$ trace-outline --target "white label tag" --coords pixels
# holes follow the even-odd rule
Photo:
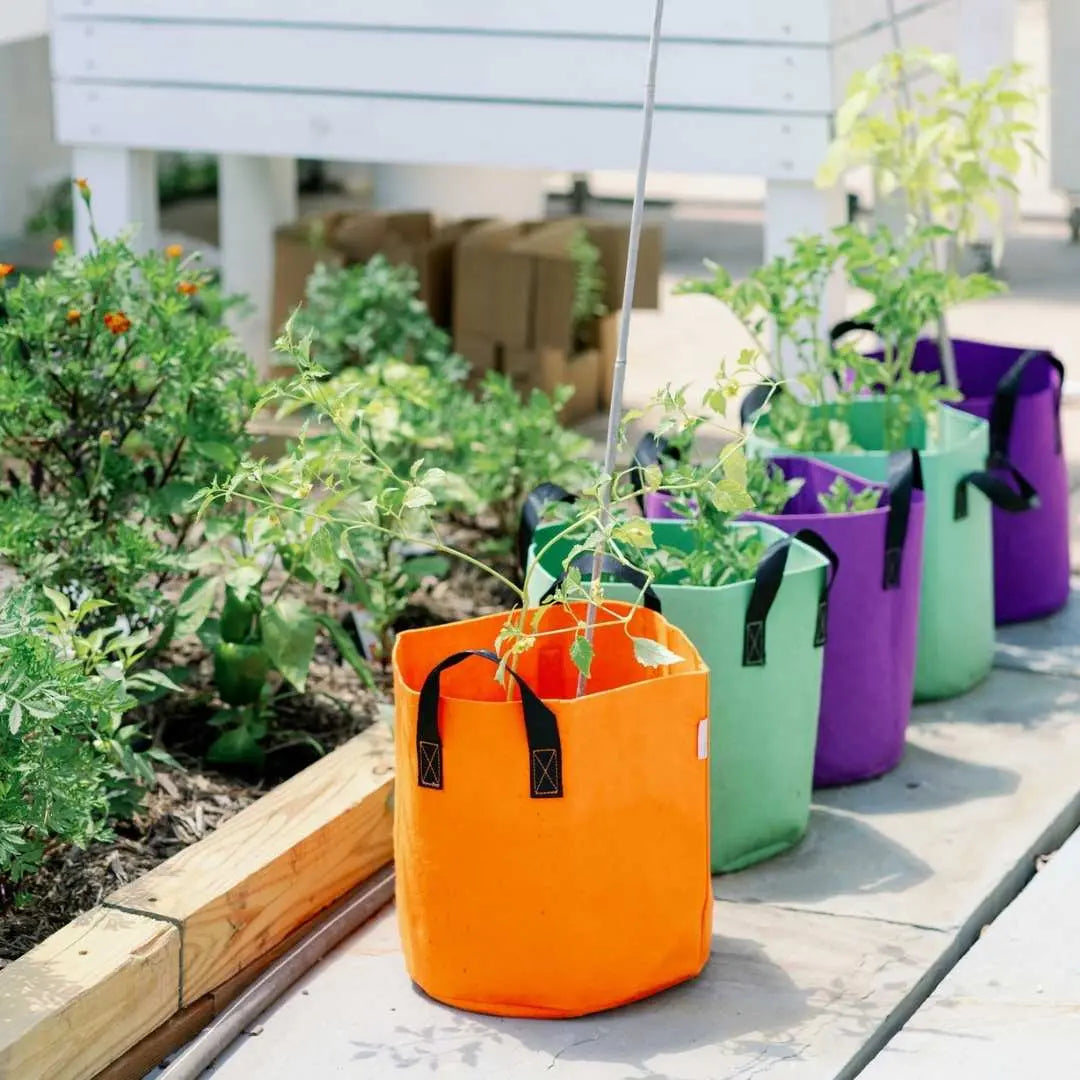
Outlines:
[[[704,760],[708,758],[709,726],[708,716],[699,722],[697,733],[697,756],[698,760]]]

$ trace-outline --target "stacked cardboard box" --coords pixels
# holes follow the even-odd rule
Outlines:
[[[449,331],[452,324],[453,298],[453,258],[456,242],[479,222],[465,220],[441,225],[430,212],[385,213],[349,210],[317,215],[278,229],[275,236],[275,265],[272,332],[275,336],[304,297],[306,280],[318,262],[340,267],[366,262],[379,253],[395,264],[408,264],[417,271],[421,297],[438,325]]]
[[[475,375],[494,369],[508,374],[524,393],[535,387],[549,394],[559,385],[572,385],[576,392],[563,413],[569,423],[591,415],[610,401],[611,377],[615,359],[616,325],[627,255],[628,235],[626,227],[585,219],[566,218],[548,222],[519,223],[491,222],[471,229],[459,239],[456,250],[453,323],[456,348],[472,363]],[[598,250],[604,279],[603,305],[610,312],[584,327],[574,326],[573,311],[577,267],[570,253],[571,237],[581,227]],[[635,307],[657,307],[662,254],[659,228],[647,228],[643,234],[634,300]]]
[[[562,416],[570,423],[591,415],[609,403],[616,348],[617,324],[628,250],[627,227],[580,217],[517,223],[477,219],[440,224],[430,212],[388,213],[349,210],[322,214],[276,231],[273,330],[275,336],[304,296],[306,280],[318,261],[341,267],[366,262],[378,253],[417,270],[421,297],[437,324],[453,333],[455,348],[472,364],[476,380],[491,369],[508,374],[524,394],[535,387],[549,394],[562,384],[576,389]],[[604,282],[603,305],[608,313],[584,327],[574,325],[573,310],[577,268],[570,252],[571,237],[582,227],[597,250]],[[648,227],[643,230],[634,300],[638,308],[657,308],[662,254],[660,228]]]

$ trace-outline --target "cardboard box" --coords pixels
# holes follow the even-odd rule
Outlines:
[[[545,347],[534,350],[507,349],[498,356],[499,369],[509,376],[523,395],[534,389],[538,389],[551,396],[559,386],[573,386],[574,394],[563,408],[561,418],[564,424],[575,424],[596,414],[600,407],[606,378],[609,385],[615,357],[616,333],[603,333],[598,347],[571,353],[555,347]],[[617,320],[610,316],[600,321],[616,326]]]
[[[574,324],[573,309],[578,269],[569,251],[574,232],[583,227],[598,250],[604,281],[604,302],[610,311],[619,309],[628,248],[628,230],[625,226],[583,218],[564,218],[538,223],[496,223],[473,231],[458,247],[455,281],[458,294],[454,319],[455,335],[487,338],[509,350],[561,349],[568,354],[598,345],[599,329],[591,326],[583,336]],[[651,226],[643,231],[635,296],[639,306],[658,306],[662,249],[660,228]]]
[[[455,340],[482,337],[501,345],[520,348],[528,345],[527,299],[531,280],[531,265],[528,258],[516,258],[508,254],[511,247],[542,223],[491,221],[473,228],[457,243],[454,259],[454,299],[453,330]]]
[[[320,260],[340,267],[364,263],[379,253],[396,265],[408,265],[416,269],[419,285],[418,297],[425,303],[435,324],[449,331],[452,327],[454,252],[458,242],[485,219],[474,219],[440,225],[429,212],[385,213],[359,210],[330,212],[278,229],[275,238],[275,277],[272,322],[275,335],[296,305],[303,301],[307,278]]]
[[[275,233],[275,253],[274,280],[271,313],[271,345],[295,309],[304,299],[307,279],[318,263],[323,262],[333,266],[344,266],[344,258],[326,245],[326,222],[320,218],[310,219],[280,228]]]

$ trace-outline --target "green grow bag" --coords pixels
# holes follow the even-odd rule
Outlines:
[[[991,503],[981,492],[990,474],[983,471],[989,448],[989,427],[985,420],[942,405],[927,424],[921,420],[910,431],[907,445],[920,450],[925,490],[925,538],[914,696],[918,701],[945,698],[965,693],[989,675],[994,653],[994,614]],[[874,481],[888,481],[890,453],[882,449],[884,404],[878,399],[869,398],[853,402],[845,415],[855,442],[865,450],[839,453],[806,453],[810,456]],[[767,413],[747,440],[749,452],[764,455],[797,453],[769,441]]]
[[[717,587],[658,583],[653,587],[666,617],[689,636],[710,669],[711,862],[713,872],[734,871],[784,851],[802,839],[808,825],[824,653],[819,642],[819,621],[830,581],[828,559],[811,547],[764,523],[746,523],[732,527],[755,532],[771,545],[761,567],[771,560],[775,578],[771,591],[761,580],[767,576],[760,567],[758,580]],[[530,604],[540,603],[561,573],[571,544],[562,541],[543,551],[563,527],[557,524],[539,527],[530,550],[527,584]],[[652,522],[654,536],[660,545],[688,547],[690,538],[682,522]],[[632,585],[611,581],[604,592],[613,599],[635,601],[640,591]],[[754,620],[747,615],[761,612],[764,598],[765,617]],[[755,586],[758,592],[753,612],[748,612]],[[537,552],[543,552],[541,565],[533,566]]]

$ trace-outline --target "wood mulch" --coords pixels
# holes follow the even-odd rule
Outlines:
[[[163,669],[178,664],[192,670],[183,692],[142,707],[137,718],[149,734],[177,760],[182,769],[158,772],[156,787],[146,793],[142,809],[133,820],[115,825],[115,839],[81,849],[60,845],[48,853],[40,869],[13,888],[0,882],[0,969],[74,918],[99,903],[106,895],[204,837],[274,786],[365,729],[374,719],[378,705],[391,699],[390,671],[377,666],[373,692],[321,635],[304,695],[279,690],[265,764],[260,770],[209,768],[202,759],[216,732],[205,723],[218,707],[212,696],[212,661],[198,642],[191,639],[173,646],[159,660]],[[467,564],[455,562],[447,579],[426,584],[416,594],[398,629],[447,622],[508,608],[514,596],[494,578]],[[303,598],[323,608],[334,601],[308,595]],[[512,576],[506,559],[502,567]]]

